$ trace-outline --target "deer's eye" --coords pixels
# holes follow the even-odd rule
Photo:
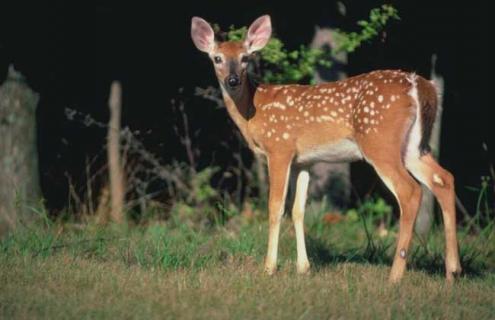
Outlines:
[[[247,63],[249,61],[249,57],[248,55],[244,55],[243,57],[242,55],[241,62],[242,63]]]
[[[220,56],[216,56],[214,57],[214,61],[217,65],[218,64],[222,63],[222,58]]]

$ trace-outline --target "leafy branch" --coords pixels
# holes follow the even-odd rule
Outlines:
[[[390,19],[399,19],[398,13],[396,9],[389,5],[382,5],[381,7],[372,9],[369,15],[369,20],[361,20],[356,23],[361,29],[357,32],[346,32],[338,30],[336,32],[337,47],[331,51],[320,49],[312,48],[302,45],[296,50],[288,50],[280,39],[274,36],[262,50],[257,58],[257,64],[261,66],[260,78],[266,83],[285,83],[310,82],[315,71],[318,66],[330,67],[332,62],[332,58],[341,52],[352,52],[361,45],[377,36],[384,28]],[[247,27],[237,28],[231,26],[227,34],[227,39],[231,41],[238,41],[243,40],[247,32]]]

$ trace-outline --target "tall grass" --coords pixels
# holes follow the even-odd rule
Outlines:
[[[0,240],[0,318],[98,318],[179,318],[183,319],[212,318],[218,319],[247,318],[410,318],[489,319],[495,317],[495,275],[495,233],[492,229],[476,234],[461,228],[459,233],[462,262],[465,272],[453,289],[446,285],[443,268],[443,235],[440,227],[435,228],[425,240],[414,242],[410,263],[411,267],[400,286],[392,288],[386,283],[398,229],[392,224],[384,234],[377,217],[372,214],[355,217],[351,214],[330,220],[325,206],[312,206],[307,213],[307,240],[312,272],[311,276],[298,276],[295,271],[295,236],[290,219],[284,219],[281,231],[279,273],[269,278],[261,271],[266,248],[267,222],[262,215],[248,216],[236,215],[226,223],[204,227],[191,224],[151,220],[133,225],[99,225],[95,223],[57,222],[46,219],[43,225],[26,225]]]
[[[119,261],[127,265],[135,265],[145,268],[177,269],[184,268],[202,268],[219,263],[226,259],[242,259],[249,257],[261,263],[265,251],[267,224],[263,216],[246,217],[239,214],[224,224],[219,224],[200,228],[194,224],[183,223],[172,218],[168,221],[147,221],[132,225],[99,225],[95,223],[84,224],[67,222],[54,222],[47,218],[45,212],[39,212],[43,225],[26,225],[2,239],[0,243],[0,251],[3,259],[26,256],[37,258],[48,258],[62,253],[77,257],[91,258],[100,261]],[[391,263],[396,237],[398,231],[396,225],[389,223],[383,231],[382,216],[373,209],[381,206],[378,200],[365,205],[367,214],[359,213],[357,217],[352,210],[348,215],[343,215],[333,222],[326,221],[327,209],[323,206],[311,206],[306,221],[308,252],[315,268],[342,262],[387,265]],[[495,234],[493,224],[489,224],[478,233],[473,233],[470,226],[458,228],[461,260],[466,276],[479,276],[495,267]],[[442,226],[438,224],[424,240],[415,236],[410,262],[411,268],[437,274],[443,274],[444,240]],[[281,264],[293,263],[295,255],[295,240],[290,219],[284,219],[285,223],[281,233]]]

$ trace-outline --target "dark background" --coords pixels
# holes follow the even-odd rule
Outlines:
[[[345,30],[356,30],[355,21],[367,18],[369,10],[382,4],[378,1],[343,1],[347,9],[346,17],[338,15],[335,1],[280,1],[191,1],[163,2],[153,5],[142,2],[125,5],[122,1],[102,2],[95,7],[77,6],[72,3],[27,2],[17,1],[11,4],[3,2],[0,12],[0,82],[4,80],[10,62],[25,75],[29,84],[41,97],[37,113],[41,179],[44,194],[51,209],[61,209],[67,200],[67,172],[77,181],[84,180],[84,167],[86,158],[104,162],[105,131],[67,119],[64,110],[70,108],[92,115],[97,120],[106,122],[108,115],[106,104],[111,80],[121,80],[124,89],[123,124],[143,132],[143,139],[147,147],[166,162],[173,158],[184,159],[185,154],[171,128],[177,119],[171,111],[171,99],[183,99],[196,134],[195,143],[202,147],[201,165],[220,163],[235,146],[221,145],[219,141],[230,141],[233,127],[224,110],[193,96],[195,86],[217,85],[209,60],[193,46],[189,34],[191,17],[196,15],[217,23],[225,29],[232,24],[239,26],[247,25],[262,14],[270,13],[276,34],[291,48],[310,42],[315,26],[336,26]],[[403,1],[392,4],[398,9],[401,20],[388,25],[384,34],[360,48],[349,57],[348,75],[352,75],[380,68],[397,68],[413,71],[429,78],[431,54],[438,54],[438,72],[445,77],[444,115],[442,127],[441,163],[455,174],[459,196],[472,209],[477,194],[465,189],[469,185],[479,185],[481,175],[487,175],[490,162],[495,159],[495,144],[492,111],[493,78],[489,72],[492,56],[487,52],[493,38],[489,29],[488,9],[474,3],[463,2]],[[368,178],[372,171],[365,171],[366,176],[353,176],[354,181]],[[483,141],[490,147],[488,154],[482,149]]]

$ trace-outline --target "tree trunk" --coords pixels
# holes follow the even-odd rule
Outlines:
[[[39,175],[36,130],[36,109],[39,99],[38,94],[32,91],[26,84],[22,75],[10,65],[7,78],[0,88],[0,207],[0,233],[8,229],[13,229],[21,220],[26,221],[33,217],[33,209],[40,205],[41,193],[39,182]]]
[[[437,113],[431,136],[430,144],[433,156],[438,159],[440,151],[440,142],[441,128],[444,85],[443,77],[436,73],[436,55],[432,55],[432,64],[431,79],[434,83],[437,89],[438,95],[438,104]],[[423,192],[422,200],[415,226],[416,233],[421,236],[426,235],[430,229],[433,221],[434,205],[435,203],[433,194],[424,186],[422,186]]]
[[[312,197],[325,199],[333,206],[337,208],[345,208],[349,203],[351,186],[350,179],[350,163],[325,163],[321,162],[316,164],[311,168],[312,182],[309,188],[309,192]],[[317,83],[340,80],[346,78],[344,67],[347,63],[347,56],[345,52],[342,52],[337,55],[333,55],[332,64],[331,68],[319,67],[315,74],[314,78]],[[311,48],[319,48],[328,47],[331,49],[336,47],[334,32],[333,29],[316,27],[314,37],[311,44]]]
[[[124,220],[124,202],[125,190],[122,163],[120,149],[121,112],[121,99],[122,94],[121,86],[119,82],[114,81],[111,86],[111,90],[109,99],[110,119],[108,129],[108,144],[107,148],[108,156],[108,166],[110,181],[110,195],[111,201],[110,216],[113,221],[117,223],[122,223]]]

